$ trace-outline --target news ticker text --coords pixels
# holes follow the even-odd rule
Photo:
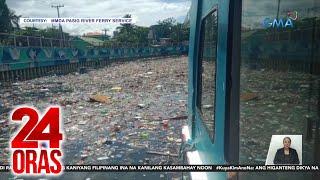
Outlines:
[[[268,171],[287,171],[285,172],[292,171],[320,171],[320,165],[64,165],[62,167],[62,171],[67,172],[126,172],[130,171],[135,172],[155,172],[159,171],[170,172],[246,172],[253,171],[251,172]],[[0,172],[7,172],[11,171],[11,165],[0,165]]]

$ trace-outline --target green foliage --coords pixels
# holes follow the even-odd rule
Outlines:
[[[167,18],[150,27],[143,27],[132,24],[121,24],[121,26],[117,27],[116,31],[114,31],[114,35],[112,39],[110,41],[106,42],[105,41],[105,45],[108,45],[112,43],[115,44],[146,44],[149,42],[148,35],[150,30],[152,31],[154,40],[159,41],[161,37],[162,38],[170,38],[175,42],[188,41],[189,37],[189,27],[186,25],[179,23],[178,24],[174,18]],[[130,16],[132,15],[128,14],[123,17],[127,18],[132,17]]]
[[[189,39],[189,27],[187,27],[187,26],[183,24],[178,23],[172,27],[172,30],[169,37],[175,42],[177,42],[188,41]]]
[[[158,21],[158,23],[155,27],[154,30],[157,35],[155,36],[158,37],[157,40],[159,40],[159,38],[165,38],[169,38],[173,31],[174,27],[176,23],[176,20],[173,18],[167,18],[162,21]]]
[[[174,18],[167,18],[162,21],[158,21],[158,24],[150,27],[152,30],[155,36],[155,38],[158,42],[160,39],[161,38],[170,38],[175,42],[187,41],[189,37],[189,27],[186,25],[179,23],[178,24]]]
[[[178,24],[174,18],[167,18],[150,27],[146,27],[138,26],[134,24],[120,24],[113,33],[113,37],[108,36],[98,36],[94,38],[104,41],[104,46],[125,46],[132,45],[132,46],[146,44],[156,41],[159,42],[161,38],[169,38],[176,42],[188,41],[189,35],[189,26],[184,24],[179,23]],[[14,11],[10,10],[7,6],[5,0],[0,0],[0,11],[1,15],[0,22],[0,32],[11,33],[18,35],[37,37],[59,39],[61,38],[61,34],[59,28],[49,27],[44,29],[40,29],[33,27],[27,27],[20,29],[18,24],[20,16],[15,15]],[[6,36],[2,35],[4,36],[0,36],[0,40],[9,41],[11,45],[12,43],[13,36]],[[24,42],[21,44],[25,45],[27,41],[25,37],[17,37],[18,39],[17,43]],[[63,32],[62,39],[69,40],[73,38],[67,33]],[[39,41],[39,38],[29,38],[30,44],[35,44],[31,41]],[[126,14],[123,18],[131,18],[131,14]],[[152,38],[147,36],[152,33]]]
[[[0,32],[13,34],[13,33],[17,35],[34,36],[48,38],[60,39],[61,37],[60,30],[56,28],[52,28],[40,29],[32,27],[27,27],[23,29],[20,29],[19,24],[19,19],[21,16],[16,15],[14,11],[9,9],[6,3],[6,0],[0,0]],[[6,41],[11,41],[12,37],[13,36],[6,35],[2,35],[1,37],[0,35],[0,40],[3,40],[2,44],[6,44],[5,40]],[[64,39],[68,40],[70,37],[68,33],[63,33],[63,35]]]
[[[11,26],[16,28],[18,29],[20,28],[19,23],[19,17],[20,19],[21,15],[16,15],[14,11],[9,9],[9,17],[11,24]]]
[[[7,5],[5,0],[0,0],[0,32],[10,33],[15,28],[19,29],[19,19],[21,16],[16,15],[14,11],[9,9]]]
[[[149,28],[145,27],[138,26],[133,24],[121,24],[121,26],[117,27],[115,32],[114,30],[114,34],[113,41],[114,42],[122,44],[135,44],[140,43],[138,44],[143,44],[148,42],[147,35],[148,37]],[[129,18],[132,16],[128,14],[123,17],[125,18]]]
[[[21,29],[15,33],[17,34],[27,36],[33,36],[47,38],[60,39],[60,30],[56,28],[52,27],[49,27],[44,29],[40,29],[33,27],[26,27],[22,29]],[[68,33],[63,32],[63,35],[67,41],[70,37],[70,35]]]
[[[5,0],[0,0],[0,15],[1,13],[0,20],[0,31],[3,32],[9,32],[11,31],[13,26],[12,27],[10,16],[10,12],[9,8],[8,8]]]

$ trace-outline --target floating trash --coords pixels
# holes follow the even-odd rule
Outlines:
[[[187,114],[186,99],[188,98],[187,77],[179,74],[187,74],[188,57],[180,57],[155,60],[114,63],[107,67],[80,73],[72,73],[61,76],[48,76],[16,83],[14,88],[6,86],[0,89],[1,108],[4,112],[0,114],[0,150],[2,154],[0,161],[8,164],[7,160],[11,152],[3,144],[8,142],[10,136],[18,126],[7,122],[8,116],[13,105],[24,104],[29,104],[39,108],[44,108],[52,104],[61,106],[63,114],[63,126],[65,138],[63,144],[64,160],[65,164],[112,164],[116,162],[120,164],[168,164],[173,163],[178,164],[182,163],[178,158],[182,125],[186,125],[187,119],[183,117]],[[165,156],[171,158],[163,158]]]

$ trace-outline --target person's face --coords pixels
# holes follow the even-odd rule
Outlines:
[[[285,138],[287,139],[284,139],[283,144],[284,144],[284,148],[288,149],[289,148],[290,148],[291,143],[289,139]]]

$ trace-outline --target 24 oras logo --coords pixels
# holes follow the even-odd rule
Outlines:
[[[63,153],[61,149],[61,145],[63,137],[61,126],[61,108],[58,106],[50,106],[41,117],[38,110],[32,107],[26,106],[22,106],[13,110],[11,114],[11,121],[23,124],[19,131],[14,135],[10,141],[11,152],[11,158],[12,172],[17,175],[59,175],[62,171],[62,159]]]

